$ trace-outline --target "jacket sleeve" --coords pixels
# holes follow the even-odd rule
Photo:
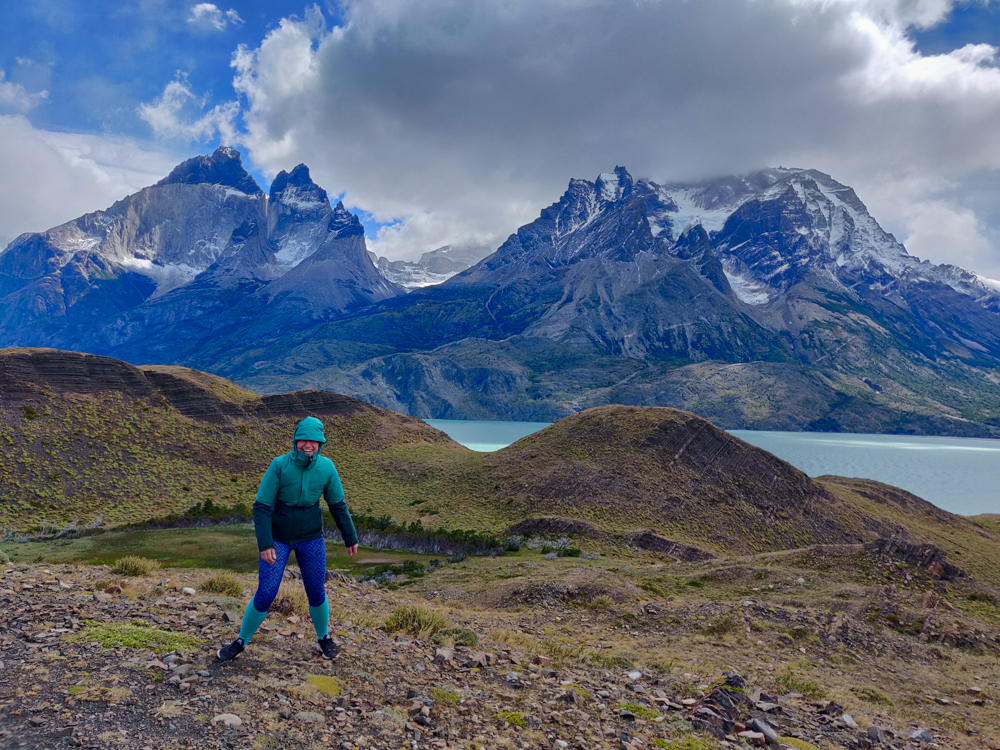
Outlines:
[[[336,524],[343,538],[346,547],[351,547],[358,543],[358,537],[349,511],[345,499],[345,495],[339,475],[335,467],[332,467],[331,475],[324,488],[324,497]]]
[[[277,460],[272,460],[261,481],[252,510],[256,537],[259,551],[273,547],[273,543],[271,517],[279,486],[279,476],[277,464]]]

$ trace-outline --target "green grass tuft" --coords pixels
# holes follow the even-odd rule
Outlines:
[[[432,640],[436,644],[449,647],[460,646],[476,646],[479,640],[478,636],[472,629],[461,627],[446,627],[439,630],[433,635]]]
[[[808,699],[815,700],[825,698],[827,694],[825,690],[818,682],[799,677],[789,672],[785,672],[776,677],[775,682],[778,686],[785,690],[786,693],[793,692],[799,693]]]
[[[389,633],[398,632],[406,632],[419,637],[428,638],[432,636],[437,632],[450,626],[447,619],[439,613],[424,607],[413,605],[401,605],[396,607],[383,624],[384,629]]]
[[[204,591],[237,598],[242,597],[243,589],[243,584],[232,573],[226,572],[222,572],[214,575],[201,584],[200,588]]]
[[[118,575],[135,577],[147,575],[159,566],[157,563],[142,557],[131,555],[117,559],[111,569],[114,574]]]

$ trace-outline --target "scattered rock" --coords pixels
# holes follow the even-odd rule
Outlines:
[[[325,718],[321,713],[303,711],[295,714],[294,718],[299,721],[305,723],[312,723],[321,724],[325,722]]]
[[[220,723],[230,728],[239,728],[243,723],[242,719],[234,714],[228,713],[224,713],[215,716],[211,721],[213,725]]]
[[[189,587],[183,587],[181,593],[186,596],[194,596],[196,593],[196,589]]]
[[[881,729],[874,725],[870,725],[867,730],[867,737],[872,743],[879,744],[884,744],[887,740],[885,735]]]

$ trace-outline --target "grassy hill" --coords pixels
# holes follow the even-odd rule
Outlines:
[[[994,520],[974,521],[950,514],[904,491],[874,482],[828,477],[812,479],[776,457],[738,439],[693,414],[665,408],[606,406],[575,414],[494,454],[469,452],[423,422],[330,392],[308,391],[261,397],[213,375],[177,367],[135,367],[109,358],[50,350],[1,350],[0,355],[0,442],[8,459],[0,463],[0,526],[25,530],[39,524],[91,523],[99,514],[107,525],[123,525],[181,512],[198,503],[232,506],[251,504],[260,476],[271,458],[287,450],[295,422],[310,413],[325,420],[329,442],[324,450],[340,468],[352,510],[437,527],[530,533],[569,533],[612,544],[687,558],[768,553],[820,544],[866,545],[882,536],[910,544],[932,543],[948,554],[948,561],[995,584],[1000,583],[1000,533]]]
[[[404,446],[447,454],[469,452],[423,422],[329,392],[307,391],[263,398],[212,375],[177,367],[135,367],[114,359],[52,350],[0,350],[0,442],[6,460],[0,462],[0,526],[26,528],[43,522],[91,524],[99,515],[108,526],[132,523],[182,511],[205,501],[232,506],[252,503],[261,474],[272,457],[288,451],[294,425],[309,413],[323,418],[329,442],[326,451],[340,468],[355,506],[365,508],[370,501],[405,504],[415,485],[385,482],[380,467],[383,454]]]

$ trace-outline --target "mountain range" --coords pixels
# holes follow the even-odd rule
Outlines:
[[[304,164],[277,176],[266,196],[241,166],[238,152],[225,148],[181,164],[164,180],[111,206],[41,234],[22,235],[0,254],[0,346],[49,346],[107,354],[137,363],[182,364],[215,372],[262,393],[318,386],[420,417],[549,420],[604,403],[672,406],[692,410],[727,428],[893,432],[986,436],[1000,433],[1000,284],[959,268],[919,261],[879,226],[852,189],[813,169],[773,169],[697,183],[660,184],[633,178],[622,166],[591,181],[573,179],[563,196],[484,259],[438,284],[419,288],[366,251],[361,222],[312,182]],[[463,261],[440,251],[449,275]]]

